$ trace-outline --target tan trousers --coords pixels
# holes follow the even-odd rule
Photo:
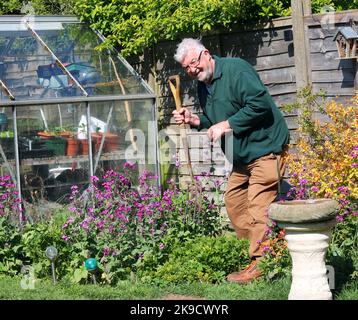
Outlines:
[[[265,240],[265,234],[267,227],[268,217],[267,210],[269,206],[276,198],[278,191],[278,184],[285,171],[285,160],[287,153],[287,148],[282,153],[278,155],[270,154],[257,159],[246,165],[242,165],[234,168],[228,180],[228,185],[225,194],[225,203],[228,215],[235,230],[238,238],[248,238],[250,242],[249,254],[251,258],[262,257],[262,247],[260,243]]]

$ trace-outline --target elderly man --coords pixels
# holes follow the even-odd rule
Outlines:
[[[289,140],[289,131],[283,116],[252,66],[240,58],[222,58],[211,54],[198,39],[186,38],[178,46],[174,57],[181,65],[188,75],[194,79],[199,80],[197,89],[199,100],[203,113],[199,115],[191,112],[186,108],[173,112],[176,123],[185,123],[200,130],[206,128],[208,137],[213,141],[224,138],[226,133],[232,131],[233,137],[233,150],[230,150],[233,156],[233,169],[229,177],[225,198],[225,204],[228,215],[236,232],[238,238],[248,238],[250,242],[249,253],[252,263],[239,272],[235,272],[227,276],[227,281],[245,284],[261,276],[257,263],[263,254],[263,243],[267,240],[266,233],[268,219],[267,208],[276,198],[280,181],[284,171],[284,158]],[[224,145],[222,141],[221,145],[224,151]]]

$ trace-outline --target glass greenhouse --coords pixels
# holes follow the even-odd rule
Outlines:
[[[9,174],[16,183],[18,191],[27,202],[36,202],[39,198],[59,202],[65,201],[73,184],[85,187],[93,175],[100,177],[109,169],[120,170],[126,162],[137,163],[137,175],[146,170],[159,175],[158,147],[155,96],[151,89],[122,57],[113,51],[97,49],[103,38],[86,24],[81,23],[74,17],[62,17],[0,16],[0,175]]]

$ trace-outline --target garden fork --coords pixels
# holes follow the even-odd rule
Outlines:
[[[201,194],[201,189],[197,181],[195,180],[192,166],[190,154],[189,147],[187,132],[187,125],[183,122],[180,126],[180,135],[182,144],[184,149],[187,166],[191,182],[192,188],[188,188],[198,195]],[[169,85],[173,95],[175,102],[177,112],[182,108],[180,93],[180,75],[174,75],[169,77]]]

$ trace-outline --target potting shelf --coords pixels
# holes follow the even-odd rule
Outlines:
[[[22,159],[21,162],[22,165],[32,165],[55,164],[59,164],[75,162],[88,162],[88,155],[79,155],[77,156],[58,156],[47,158],[36,158]],[[107,153],[102,153],[100,160],[102,161],[119,160],[124,160],[126,159],[125,154],[125,151],[115,151],[117,152]],[[11,161],[8,162],[11,163]]]

